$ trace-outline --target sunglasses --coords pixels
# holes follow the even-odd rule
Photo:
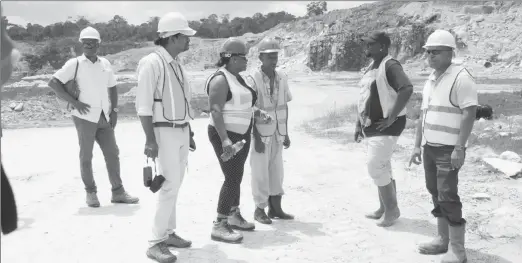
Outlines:
[[[440,53],[447,51],[451,51],[449,50],[426,50],[426,53],[430,55],[433,54],[433,55],[437,55],[442,54]]]

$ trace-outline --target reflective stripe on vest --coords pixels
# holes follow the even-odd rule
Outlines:
[[[425,85],[425,90],[423,95],[428,101],[428,108],[423,119],[423,141],[428,143],[446,145],[454,145],[457,143],[459,134],[462,115],[462,110],[451,103],[450,96],[454,84],[457,78],[460,73],[469,74],[464,68],[452,65],[448,70],[441,78],[439,82],[432,85],[432,81],[428,80]]]
[[[225,103],[222,112],[226,130],[240,134],[244,134],[247,132],[252,120],[253,114],[252,100],[253,100],[251,91],[240,83],[239,82],[236,77],[229,72],[222,66],[218,71],[223,72],[228,84],[232,97],[230,100]],[[208,94],[209,83],[216,74],[212,74],[206,81],[205,88]],[[209,118],[210,125],[215,126],[212,116],[211,114]]]
[[[281,76],[284,76],[276,70],[276,77],[279,78],[278,97],[276,103],[272,103],[270,96],[267,92],[263,78],[263,74],[260,70],[256,70],[253,75],[253,78],[257,89],[259,104],[259,108],[265,110],[272,118],[273,120],[270,124],[256,123],[255,124],[260,135],[264,137],[270,137],[277,131],[279,135],[287,135],[287,118],[288,112],[286,88],[287,80]]]
[[[178,64],[181,76],[180,76],[174,71],[174,67],[170,64],[166,62],[165,58],[160,54],[162,53],[155,51],[161,61],[162,74],[160,72],[160,81],[158,86],[161,87],[161,92],[156,92],[156,95],[154,99],[154,105],[153,109],[154,113],[161,112],[160,116],[164,118],[155,118],[154,122],[166,122],[183,123],[189,120],[186,118],[194,115],[189,112],[191,110],[187,96],[190,91],[180,66]]]
[[[386,62],[393,58],[388,55],[381,62],[377,70],[376,79],[376,83],[380,102],[384,118],[387,118],[392,110],[396,101],[398,97],[397,91],[394,90],[389,83],[386,76]],[[400,116],[406,115],[407,111],[406,107],[397,115]],[[370,65],[370,70],[372,67]]]

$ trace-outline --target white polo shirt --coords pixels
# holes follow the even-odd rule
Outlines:
[[[89,113],[82,115],[76,109],[72,111],[72,115],[90,122],[98,123],[102,110],[108,122],[111,110],[111,106],[108,89],[117,85],[116,78],[109,61],[105,58],[99,57],[95,63],[92,62],[84,55],[69,60],[52,76],[60,80],[64,84],[74,78],[77,62],[78,59],[78,69],[76,77],[80,92],[78,100],[89,105],[90,105]]]

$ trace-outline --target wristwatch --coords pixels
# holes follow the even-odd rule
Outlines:
[[[119,109],[117,108],[113,108],[112,111],[118,113],[119,111]]]

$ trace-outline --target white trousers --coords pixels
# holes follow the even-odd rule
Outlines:
[[[154,216],[151,237],[149,241],[150,248],[151,247],[168,239],[169,234],[173,233],[176,228],[176,206],[179,189],[182,183],[184,176],[188,160],[189,146],[189,127],[182,128],[159,127],[153,128],[159,148],[158,157],[156,160],[158,166],[157,173],[163,175],[166,179],[161,188],[157,193],[157,197],[156,208]]]
[[[388,185],[391,181],[393,177],[392,173],[391,158],[399,137],[397,136],[374,136],[372,137],[365,138],[367,145],[367,169],[370,176],[374,182],[378,186],[383,186]]]
[[[252,139],[252,144],[250,148],[251,181],[252,192],[254,201],[257,207],[264,209],[268,206],[268,199],[270,195],[283,195],[284,193],[282,183],[283,185],[284,172],[282,152],[283,150],[283,144],[277,141],[275,134],[270,140],[268,144],[265,144],[265,149],[264,153],[255,152],[254,139]]]

